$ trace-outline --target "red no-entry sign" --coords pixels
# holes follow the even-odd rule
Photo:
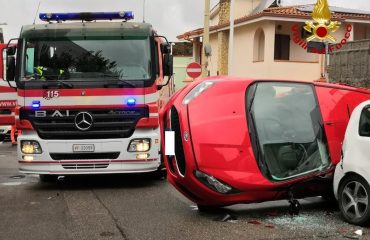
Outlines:
[[[202,68],[200,64],[195,62],[193,62],[189,64],[186,69],[187,74],[189,77],[194,79],[200,77],[202,73]]]

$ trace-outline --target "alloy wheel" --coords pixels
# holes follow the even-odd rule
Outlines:
[[[366,213],[369,204],[368,199],[369,196],[365,187],[363,184],[357,181],[352,181],[347,183],[343,189],[341,196],[342,201],[341,202],[344,213],[351,219],[359,219],[363,217]]]

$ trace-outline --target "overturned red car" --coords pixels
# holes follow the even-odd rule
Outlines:
[[[341,159],[341,145],[352,110],[360,103],[370,98],[370,91],[343,85],[294,81],[252,80],[223,77],[213,77],[191,83],[174,95],[162,110],[160,116],[162,130],[173,131],[175,135],[175,156],[164,156],[168,172],[168,180],[183,194],[198,205],[199,210],[236,204],[286,199],[297,207],[297,199],[312,196],[330,196],[332,192],[332,177],[335,166]],[[165,132],[162,131],[162,151],[165,151]]]

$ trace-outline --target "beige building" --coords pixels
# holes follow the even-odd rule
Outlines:
[[[311,16],[314,5],[294,6],[278,6],[278,2],[258,0],[235,0],[235,25],[233,59],[233,75],[238,76],[257,78],[313,81],[318,80],[324,76],[324,55],[308,53],[305,47],[306,41],[297,41],[308,38],[309,34],[302,29],[306,21],[312,20]],[[212,50],[212,55],[209,59],[208,68],[210,75],[227,75],[228,57],[229,25],[230,0],[220,0],[219,4],[212,9],[210,24],[210,43]],[[337,42],[359,40],[370,39],[370,13],[363,12],[358,10],[331,7],[332,15],[332,21],[341,21],[341,26],[333,35]],[[194,48],[193,57],[197,62],[201,62],[202,37],[203,29],[197,29],[181,34],[177,39],[192,41]],[[351,30],[349,35],[346,30]]]

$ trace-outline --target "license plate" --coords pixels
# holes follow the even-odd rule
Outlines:
[[[175,154],[175,132],[173,131],[166,131],[165,134],[165,155],[168,156],[174,156]]]
[[[95,151],[95,147],[94,144],[75,144],[77,145],[73,145],[73,152],[93,152]]]

